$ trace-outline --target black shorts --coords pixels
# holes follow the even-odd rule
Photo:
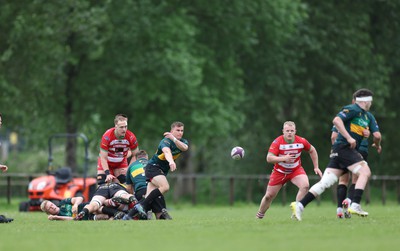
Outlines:
[[[151,181],[151,179],[157,176],[162,175],[166,176],[166,175],[162,170],[160,166],[156,164],[147,164],[145,168],[145,173],[146,179],[147,181]]]
[[[98,187],[94,194],[94,196],[99,195],[97,196],[102,196],[109,199],[113,197],[115,193],[116,193],[121,190],[127,191],[121,184],[117,183],[104,183]]]
[[[330,160],[327,167],[331,168],[340,169],[345,171],[348,170],[347,167],[364,160],[362,155],[356,150],[349,147],[349,145],[340,145],[333,147],[330,156]]]
[[[364,151],[360,152],[360,153],[365,161],[367,161],[368,157],[368,152],[365,152]]]

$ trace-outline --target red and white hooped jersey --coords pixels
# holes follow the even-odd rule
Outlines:
[[[136,149],[138,147],[138,143],[136,137],[133,132],[127,130],[124,138],[118,139],[115,134],[115,128],[109,128],[103,135],[101,141],[100,148],[108,152],[108,162],[115,163],[121,163],[127,155],[128,151]]]
[[[292,162],[283,162],[275,163],[274,168],[276,171],[287,174],[291,173],[297,168],[301,168],[301,154],[303,150],[310,151],[311,145],[305,138],[295,135],[295,140],[291,143],[287,143],[284,139],[283,134],[274,140],[271,144],[268,151],[276,156],[283,156],[289,154],[294,154],[297,158]]]

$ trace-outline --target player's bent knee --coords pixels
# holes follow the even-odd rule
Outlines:
[[[359,164],[358,164],[353,168],[352,173],[353,173],[359,176],[360,175],[361,175],[365,176],[370,177],[371,173],[370,169],[367,162],[365,161],[363,161]]]
[[[334,173],[328,172],[326,173],[325,173],[320,181],[310,188],[310,191],[318,195],[321,195],[326,189],[330,187],[338,181],[338,178]]]
[[[95,207],[100,208],[100,207],[103,203],[99,200],[96,199],[92,199],[93,205]]]

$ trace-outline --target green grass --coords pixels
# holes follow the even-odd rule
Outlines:
[[[15,219],[13,223],[7,224],[0,224],[0,250],[27,250],[31,251],[54,250],[60,251],[73,250],[112,250],[119,249],[172,251],[181,250],[189,251],[224,250],[230,251],[285,250],[321,250],[325,251],[342,249],[354,251],[361,250],[397,250],[400,243],[400,220],[399,216],[400,206],[396,204],[383,206],[379,204],[364,206],[370,214],[369,218],[354,217],[350,219],[339,220],[335,218],[335,207],[332,203],[324,202],[319,206],[315,203],[308,206],[303,216],[303,222],[298,222],[290,219],[290,210],[288,206],[283,207],[279,203],[273,204],[263,221],[254,218],[258,205],[238,205],[231,207],[210,207],[203,205],[197,207],[178,205],[171,207],[170,212],[175,220],[169,221],[94,221],[69,222],[48,221],[45,214],[38,212],[22,213],[16,212],[17,205],[10,205],[0,204],[0,213]]]

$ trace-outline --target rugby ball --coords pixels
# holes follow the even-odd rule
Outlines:
[[[240,160],[241,159],[245,156],[245,152],[243,148],[239,146],[234,147],[231,151],[231,155],[232,159],[236,160]]]

